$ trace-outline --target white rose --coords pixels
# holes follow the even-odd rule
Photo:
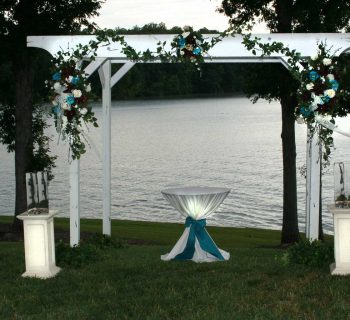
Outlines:
[[[328,58],[324,58],[323,61],[322,61],[325,66],[331,65],[332,61],[332,59]]]
[[[66,104],[68,103],[63,103],[62,105],[62,109],[66,110],[70,110],[71,109],[70,105]]]
[[[65,128],[68,122],[68,120],[66,116],[62,115],[62,119],[61,117],[62,121],[62,127]]]
[[[91,84],[89,84],[85,86],[85,88],[86,92],[90,92],[91,90]]]
[[[331,81],[335,79],[334,75],[333,74],[329,74],[326,76],[329,81]]]
[[[324,93],[326,95],[330,98],[333,98],[335,95],[336,94],[334,90],[332,89],[327,89],[329,90],[325,90]]]
[[[62,87],[60,83],[59,82],[55,82],[53,86],[53,88],[54,90],[59,92],[60,91]]]
[[[311,56],[310,59],[314,61],[318,59],[318,55],[313,55],[315,56]]]
[[[314,100],[315,103],[318,104],[322,104],[320,105],[324,104],[324,102],[320,96],[315,95]]]
[[[309,83],[306,85],[306,89],[310,91],[311,90],[314,88],[314,84],[313,83]]]
[[[68,88],[66,86],[62,85],[58,82],[55,82],[53,88],[54,89],[56,93],[60,94],[64,93],[62,92],[64,91]]]
[[[52,103],[55,107],[56,106],[58,105],[58,101],[57,103],[56,99],[52,101]]]
[[[81,125],[77,125],[76,128],[79,132],[82,132],[83,131],[83,127]]]
[[[87,108],[83,108],[80,110],[80,114],[82,115],[84,115],[88,112]]]
[[[80,98],[82,96],[82,92],[79,90],[76,89],[72,91],[74,97],[76,98]]]
[[[317,103],[316,103],[313,101],[309,107],[309,108],[311,111],[315,111],[318,107]]]
[[[311,95],[313,100],[310,107],[308,108],[312,111],[316,110],[318,107],[318,105],[323,105],[324,103],[324,102],[321,97],[316,95],[313,92]]]

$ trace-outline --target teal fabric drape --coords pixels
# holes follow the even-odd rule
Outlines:
[[[205,228],[206,224],[206,219],[195,220],[190,217],[186,218],[185,226],[190,228],[190,230],[186,246],[182,253],[178,254],[173,260],[189,260],[193,257],[195,250],[195,240],[197,239],[202,249],[203,250],[214,256],[220,260],[225,260],[217,247],[209,235]]]

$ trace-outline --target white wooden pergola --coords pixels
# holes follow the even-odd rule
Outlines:
[[[103,234],[110,235],[111,231],[111,120],[110,116],[111,104],[111,89],[136,63],[127,59],[125,55],[121,53],[119,44],[112,43],[98,49],[96,59],[90,62],[84,70],[88,76],[98,70],[102,86],[102,113],[103,173]],[[307,138],[307,175],[306,198],[306,236],[311,240],[318,239],[319,233],[320,167],[321,147],[316,135],[311,139]],[[274,41],[281,42],[300,53],[304,57],[316,55],[317,51],[317,42],[322,41],[327,41],[327,45],[336,49],[340,49],[337,53],[338,55],[350,49],[350,33],[334,33],[330,34],[324,33],[309,33],[305,34],[299,33],[296,34],[262,34],[252,35],[259,37],[263,43],[270,43]],[[242,43],[242,36],[226,38],[214,46],[209,52],[210,58],[206,58],[206,62],[211,63],[280,63],[287,68],[289,67],[287,57],[276,54],[264,57],[254,56],[251,51],[248,51]],[[70,246],[78,245],[80,238],[80,177],[79,160],[73,160],[70,165]],[[66,51],[73,48],[79,44],[86,45],[95,36],[28,36],[27,40],[28,46],[46,49],[50,54],[54,55],[59,51]],[[155,52],[159,41],[167,43],[166,50],[170,50],[170,44],[175,35],[130,35],[125,37],[126,42],[138,51],[144,51],[148,49]],[[111,63],[124,64],[115,74],[111,74]],[[210,39],[213,35],[204,36]]]

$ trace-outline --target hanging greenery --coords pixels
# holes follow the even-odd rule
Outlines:
[[[295,109],[295,118],[298,123],[308,123],[311,135],[318,134],[323,147],[323,158],[326,164],[329,162],[329,158],[333,141],[332,134],[335,127],[335,117],[345,117],[349,113],[348,106],[344,102],[349,101],[350,95],[350,91],[343,87],[338,64],[338,57],[335,56],[336,51],[332,53],[332,48],[328,48],[326,43],[322,42],[318,43],[318,50],[316,55],[311,57],[303,57],[295,50],[291,50],[280,42],[273,42],[270,44],[262,43],[260,38],[255,37],[253,40],[249,34],[244,37],[243,42],[248,49],[252,51],[255,56],[259,51],[263,56],[270,55],[275,52],[280,53],[287,57],[291,74],[300,84],[297,94],[297,98],[298,104]]]
[[[79,159],[86,150],[84,133],[89,123],[98,126],[97,121],[89,105],[91,87],[87,79],[87,75],[80,68],[83,60],[94,60],[100,47],[106,46],[117,45],[118,50],[130,60],[136,62],[147,62],[156,61],[175,63],[188,63],[194,66],[197,70],[201,71],[200,65],[210,58],[208,51],[224,38],[229,36],[233,36],[231,28],[207,40],[201,33],[186,26],[179,35],[175,36],[168,46],[166,41],[157,43],[156,50],[137,51],[124,40],[126,39],[113,30],[98,30],[95,38],[86,45],[79,45],[75,48],[65,52],[59,51],[53,59],[52,77],[47,83],[50,89],[50,99],[53,105],[52,109],[55,120],[56,128],[62,139],[68,141],[70,151],[72,159]],[[349,91],[342,87],[342,83],[337,70],[337,59],[325,43],[318,43],[318,54],[310,58],[304,58],[295,50],[290,49],[280,42],[262,43],[260,37],[252,39],[250,33],[243,37],[243,44],[256,55],[260,51],[262,56],[268,56],[275,52],[280,53],[288,59],[289,69],[293,77],[299,81],[300,87],[297,93],[298,103],[295,110],[296,120],[307,123],[313,135],[317,131],[324,146],[324,159],[328,161],[331,146],[333,142],[332,135],[335,122],[334,117],[347,115],[348,111],[344,104],[350,96]]]
[[[87,127],[87,124],[91,123],[96,127],[98,126],[97,121],[88,103],[90,98],[91,90],[91,85],[87,82],[87,78],[84,72],[80,70],[77,58],[67,56],[67,53],[59,52],[53,61],[55,66],[52,70],[52,79],[46,83],[50,89],[49,95],[52,103],[52,113],[54,117],[56,130],[63,140],[68,140],[73,160],[79,158],[82,154],[86,152],[85,144],[83,140],[84,135],[84,131]]]
[[[331,152],[330,148],[333,144],[332,132],[335,126],[335,118],[347,114],[342,103],[345,96],[349,95],[349,91],[342,87],[342,83],[337,68],[337,59],[325,43],[318,44],[318,52],[315,56],[305,59],[301,62],[304,67],[300,72],[300,87],[297,93],[298,103],[295,113],[297,120],[301,120],[310,125],[311,131],[316,131],[322,141],[324,148],[324,160],[327,161]]]
[[[223,38],[226,34],[220,34],[207,41],[200,33],[195,31],[190,27],[185,27],[180,35],[174,37],[170,45],[170,50],[166,50],[167,42],[158,42],[155,53],[149,50],[141,51],[137,51],[126,42],[124,37],[119,35],[116,31],[110,30],[101,30],[97,31],[95,39],[90,41],[87,45],[79,45],[74,49],[66,51],[59,51],[52,60],[53,65],[51,69],[51,79],[47,80],[46,84],[49,88],[49,98],[52,103],[52,113],[54,117],[56,129],[61,139],[68,142],[70,155],[71,159],[79,159],[86,151],[86,139],[84,133],[88,128],[89,123],[98,128],[97,120],[88,104],[91,98],[91,86],[87,79],[87,76],[81,68],[82,60],[95,60],[98,48],[115,44],[119,45],[120,50],[129,60],[137,62],[142,62],[159,60],[162,62],[191,62],[200,72],[200,63],[203,63],[205,56],[209,57],[207,51]]]

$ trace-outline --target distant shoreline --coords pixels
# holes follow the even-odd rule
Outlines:
[[[147,97],[134,97],[131,99],[122,99],[112,100],[112,104],[113,102],[124,101],[140,101],[167,100],[178,100],[187,99],[185,100],[191,99],[212,98],[218,98],[216,99],[225,98],[236,98],[247,97],[246,94],[242,93],[237,93],[235,94],[222,94],[218,95],[212,94],[200,94],[178,95],[161,96]],[[97,99],[92,102],[93,103],[98,103],[102,102],[102,99]]]

